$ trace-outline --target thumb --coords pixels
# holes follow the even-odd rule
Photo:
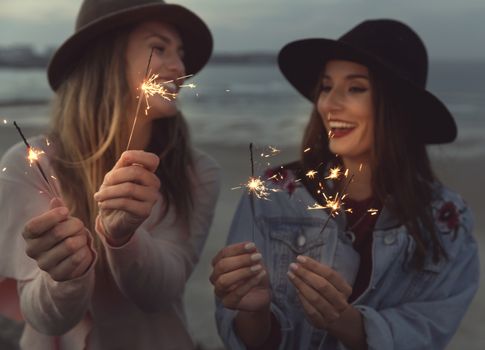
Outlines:
[[[50,209],[52,209],[60,207],[65,207],[65,205],[63,201],[59,197],[55,197],[50,201],[49,208]]]

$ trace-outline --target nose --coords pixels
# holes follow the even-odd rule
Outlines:
[[[325,116],[332,114],[336,114],[344,108],[343,97],[341,92],[338,89],[334,88],[328,92],[324,94],[320,94],[318,101],[318,108],[321,114]]]
[[[174,72],[178,77],[185,75],[185,65],[180,55],[176,54],[171,54],[173,55],[170,55],[164,59],[164,64],[167,69],[171,72]]]

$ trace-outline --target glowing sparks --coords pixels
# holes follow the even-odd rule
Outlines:
[[[309,147],[307,148],[302,152],[306,153],[310,151],[312,149]]]
[[[198,87],[196,86],[198,85],[192,83],[188,84],[180,85],[181,88],[190,88],[192,89]]]
[[[7,124],[7,120],[5,118],[3,121],[4,124]]]
[[[5,166],[2,170],[2,172],[5,172],[7,169]]]
[[[264,152],[259,155],[263,158],[267,158],[275,156],[282,152],[278,149],[277,148],[272,146],[268,146],[269,152],[270,153],[264,153]]]
[[[366,211],[369,213],[373,216],[378,214],[378,209],[371,208]]]
[[[363,163],[361,163],[359,167],[359,172],[361,172],[363,168]]]
[[[232,190],[244,188],[248,190],[248,194],[252,194],[257,197],[255,198],[269,200],[268,198],[272,191],[273,192],[277,192],[280,190],[269,188],[265,185],[265,181],[263,180],[259,177],[250,177],[247,183],[243,184],[240,186],[232,188]]]
[[[50,142],[48,138],[46,138],[45,141],[47,146],[50,146]]]
[[[309,206],[308,208],[309,210],[313,210],[330,209],[330,215],[333,216],[338,215],[338,211],[341,209],[342,203],[342,198],[339,198],[338,192],[334,199],[332,196],[327,197],[323,192],[323,196],[325,197],[325,205],[321,205],[317,203],[314,203],[313,206]]]
[[[27,158],[29,161],[31,167],[33,163],[39,160],[39,156],[45,153],[44,151],[31,147],[29,148],[28,149],[28,154]]]
[[[325,179],[338,179],[341,175],[341,168],[339,167],[334,167],[336,168],[331,168],[329,174]]]
[[[306,175],[309,179],[314,179],[316,174],[318,174],[318,172],[314,170],[311,170],[307,172]]]
[[[57,180],[57,178],[55,176],[51,175],[50,177],[55,180]]]
[[[179,78],[159,83],[157,80],[159,78],[159,74],[153,74],[150,78],[143,82],[141,88],[142,89],[146,104],[145,113],[147,115],[150,108],[149,102],[149,98],[157,95],[168,101],[172,101],[176,99],[179,93],[173,91],[169,88],[167,84],[172,84],[169,86],[176,86],[174,83],[175,81],[187,78],[193,75],[188,75],[180,77]],[[180,85],[178,88],[185,87],[195,88],[197,86],[194,84],[187,84],[185,85]]]

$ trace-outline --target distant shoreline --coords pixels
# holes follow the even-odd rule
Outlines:
[[[42,55],[26,52],[10,54],[8,50],[0,48],[0,69],[4,68],[9,69],[45,69],[48,65],[51,55]],[[277,60],[277,54],[268,52],[256,52],[252,53],[214,53],[208,64],[232,65],[230,64],[275,64]]]

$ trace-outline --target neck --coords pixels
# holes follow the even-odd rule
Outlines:
[[[349,185],[346,192],[350,198],[357,201],[364,200],[372,196],[372,176],[370,167],[370,163],[369,159],[359,159],[359,160],[344,158],[343,161],[345,168],[349,170],[349,176],[354,175],[353,180]]]

